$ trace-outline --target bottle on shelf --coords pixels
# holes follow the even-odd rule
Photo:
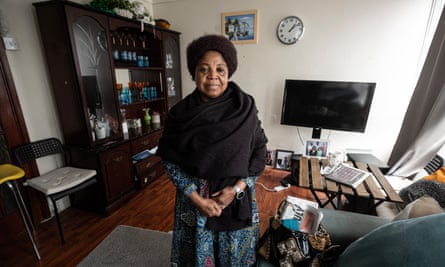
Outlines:
[[[145,82],[143,85],[142,93],[143,93],[144,100],[150,100],[149,82]]]
[[[132,103],[136,103],[140,101],[139,96],[140,94],[138,88],[138,84],[139,83],[136,82],[132,83],[131,95],[132,99]]]
[[[156,99],[157,97],[157,91],[155,86],[151,86],[153,87],[150,87],[150,99]]]
[[[90,109],[88,109],[88,113],[90,124],[92,138],[93,142],[96,141],[95,130],[95,122],[96,116],[90,112]]]
[[[137,66],[140,67],[144,67],[144,57],[142,56],[137,56]]]
[[[95,131],[96,140],[97,139],[101,139],[106,138],[106,122],[103,120],[96,120]]]
[[[144,113],[145,113],[144,118],[145,125],[149,126],[151,123],[151,117],[149,113],[150,109],[148,107],[143,109]]]
[[[122,118],[122,130],[124,138],[124,139],[128,139],[129,138],[128,125],[126,117],[126,110],[124,109],[120,109],[121,114]]]
[[[120,58],[121,62],[126,63],[128,60],[128,54],[127,50],[121,50],[120,53]]]
[[[159,112],[153,111],[152,114],[152,123],[155,124],[160,124],[160,116]]]
[[[118,49],[116,48],[114,49],[113,50],[113,58],[115,62],[120,62],[120,53]]]
[[[121,105],[125,105],[130,104],[132,103],[131,94],[130,88],[126,86],[124,86],[119,96],[119,101]]]

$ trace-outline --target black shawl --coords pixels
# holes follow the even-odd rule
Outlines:
[[[164,131],[159,143],[157,154],[163,159],[177,164],[188,173],[199,178],[220,182],[226,178],[233,177],[244,177],[262,174],[265,165],[267,140],[257,115],[257,110],[253,97],[245,93],[233,82],[229,82],[228,88],[221,96],[204,103],[200,100],[200,94],[197,89],[173,107],[170,111],[164,127]],[[218,187],[222,186],[227,183],[222,182]]]

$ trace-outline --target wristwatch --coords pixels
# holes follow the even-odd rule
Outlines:
[[[245,192],[237,185],[233,186],[233,187],[235,190],[236,194],[236,198],[237,200],[241,200],[245,195]]]

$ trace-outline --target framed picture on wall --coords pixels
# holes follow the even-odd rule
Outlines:
[[[242,44],[245,43],[257,43],[258,27],[258,14],[257,10],[250,10],[248,11],[230,12],[226,13],[222,13],[221,20],[221,33],[234,43]]]
[[[291,169],[291,158],[293,154],[293,152],[294,151],[277,149],[276,152],[275,167],[276,169],[289,170]]]
[[[327,157],[328,153],[328,148],[329,142],[326,140],[315,139],[311,139],[306,141],[306,144],[305,155],[309,157]]]

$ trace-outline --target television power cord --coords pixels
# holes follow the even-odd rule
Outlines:
[[[269,192],[278,192],[283,190],[287,190],[290,189],[291,185],[289,184],[288,184],[285,186],[282,185],[276,186],[273,188],[266,187],[263,183],[256,182],[254,183],[260,185],[264,189]]]

